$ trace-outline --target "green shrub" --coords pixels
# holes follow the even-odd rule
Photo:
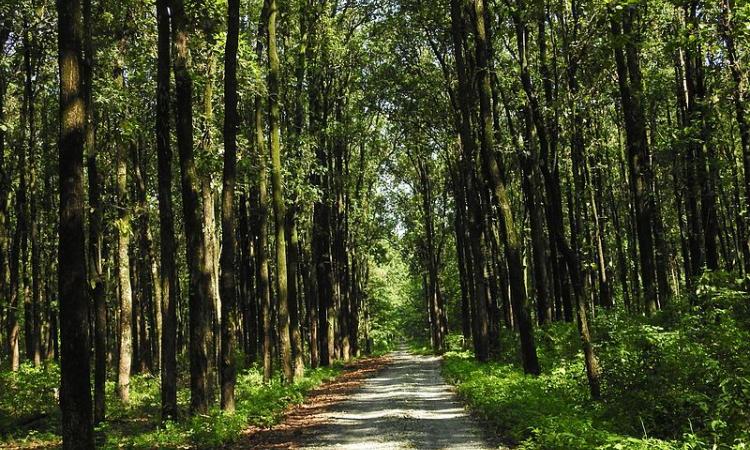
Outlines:
[[[293,385],[284,385],[277,376],[268,384],[263,384],[261,370],[255,367],[242,371],[238,377],[236,389],[236,413],[228,414],[216,408],[204,415],[188,416],[186,412],[189,401],[189,391],[182,382],[178,391],[178,403],[185,414],[182,419],[160,424],[160,382],[157,375],[132,375],[130,387],[130,402],[126,405],[121,403],[115,392],[115,383],[109,380],[106,386],[107,420],[97,427],[97,448],[215,448],[235,441],[249,425],[265,427],[278,423],[287,407],[303,401],[306,392],[341,373],[342,364],[336,363],[330,367],[307,370],[303,379]],[[38,369],[24,363],[17,373],[0,372],[0,443],[16,447],[40,445],[48,446],[59,444],[59,410],[56,396],[59,383],[59,368],[55,363]]]
[[[51,364],[35,367],[29,363],[22,363],[17,372],[5,371],[0,372],[0,438],[12,439],[17,438],[21,439],[30,437],[34,440],[42,439],[59,423],[58,392],[60,378],[59,365]]]
[[[686,298],[676,298],[653,318],[636,317],[617,310],[599,311],[593,323],[596,349],[602,368],[602,401],[590,402],[578,335],[574,324],[555,323],[537,331],[538,353],[543,371],[540,377],[525,376],[519,368],[517,337],[507,330],[501,333],[499,350],[491,363],[479,364],[466,352],[453,352],[445,355],[443,371],[476,413],[493,426],[499,434],[519,443],[522,448],[531,449],[747,449],[750,441],[750,355],[747,350],[750,339],[750,299],[742,281],[722,273],[706,273],[701,280],[696,295]]]

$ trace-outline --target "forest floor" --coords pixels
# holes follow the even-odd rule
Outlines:
[[[357,367],[311,393],[303,404],[291,410],[282,423],[270,429],[249,429],[246,436],[231,448],[238,449],[256,448],[389,449],[482,449],[497,448],[468,413],[449,385],[445,383],[440,372],[440,357],[420,356],[402,350],[389,354],[385,365],[381,361],[365,360]]]

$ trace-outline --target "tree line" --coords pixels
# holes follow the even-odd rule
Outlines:
[[[592,325],[600,311],[619,310],[630,316],[653,317],[680,298],[694,299],[702,277],[720,270],[744,277],[750,268],[747,213],[750,203],[750,131],[747,116],[748,5],[727,0],[591,1],[450,0],[348,1],[319,0],[224,2],[72,0],[0,2],[0,317],[3,364],[16,371],[23,360],[38,365],[61,358],[64,445],[70,449],[93,446],[92,424],[106,420],[105,385],[111,372],[119,399],[127,404],[132,373],[159,373],[163,419],[178,417],[178,383],[190,383],[190,414],[203,414],[216,404],[231,412],[238,369],[258,363],[267,382],[277,373],[292,384],[305,369],[351,358],[373,348],[372,330],[383,323],[370,273],[390,250],[384,241],[397,242],[418,291],[416,333],[425,332],[435,353],[445,352],[454,334],[484,363],[500,353],[506,333],[514,334],[524,372],[534,377],[544,371],[536,351],[539,332],[555,322],[575,322],[592,399],[602,396],[601,372]]]
[[[189,366],[190,414],[203,414],[218,401],[223,410],[233,411],[238,368],[259,363],[268,382],[277,364],[287,384],[301,378],[305,366],[316,367],[351,358],[370,348],[371,342],[359,327],[366,308],[367,252],[378,230],[366,214],[368,189],[376,174],[367,140],[374,114],[360,114],[357,42],[373,6],[327,2],[222,2],[197,4],[166,0],[157,2],[90,0],[3,2],[0,164],[2,179],[0,221],[3,363],[15,372],[24,359],[36,365],[60,358],[63,447],[92,448],[94,425],[106,419],[105,386],[110,372],[115,374],[117,397],[127,405],[132,373],[160,373],[163,420],[181,416],[177,400],[183,357]]]
[[[730,1],[594,2],[450,0],[427,7],[422,1],[405,1],[383,26],[404,30],[386,40],[391,64],[382,72],[391,124],[399,133],[398,149],[406,155],[392,167],[392,175],[406,185],[406,195],[395,189],[403,219],[411,226],[405,236],[418,250],[409,256],[414,272],[423,276],[422,303],[433,350],[446,350],[448,330],[458,330],[481,362],[499,353],[503,328],[516,331],[524,371],[532,376],[540,373],[534,334],[556,321],[576,322],[592,398],[601,396],[601,370],[590,325],[598,310],[620,309],[632,316],[652,316],[678,298],[694,298],[703,275],[722,271],[742,277],[748,270],[747,212],[750,202],[748,194],[747,55],[747,5]]]

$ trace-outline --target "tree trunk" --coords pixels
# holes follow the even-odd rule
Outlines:
[[[184,8],[183,0],[171,0],[172,22],[172,40],[174,47],[173,67],[176,87],[176,131],[181,173],[181,187],[186,239],[186,249],[190,283],[189,302],[190,366],[191,412],[200,414],[207,413],[209,405],[208,360],[211,355],[211,336],[210,313],[212,308],[211,301],[211,274],[205,263],[205,249],[203,240],[198,188],[199,184],[194,160],[193,137],[192,82],[189,65],[189,23]]]
[[[641,272],[643,283],[646,314],[651,314],[656,311],[656,295],[653,233],[653,211],[651,198],[651,167],[641,100],[642,91],[640,67],[638,51],[630,39],[625,46],[620,44],[615,47],[615,58],[625,125],[631,192],[633,197]],[[631,35],[634,20],[637,14],[636,7],[631,6],[619,13],[623,17],[613,17],[611,20],[613,35],[618,38]]]
[[[299,260],[299,240],[296,219],[296,210],[292,207],[287,210],[287,214],[285,222],[285,229],[286,239],[288,243],[287,259],[288,279],[288,296],[290,327],[290,334],[292,350],[294,380],[300,380],[304,374],[304,364],[302,342],[302,336],[300,331],[299,312],[299,293],[297,279]]]
[[[176,248],[172,199],[172,152],[170,140],[170,41],[169,0],[156,0],[158,39],[157,46],[158,58],[157,62],[156,135],[158,166],[158,194],[160,225],[160,243],[161,263],[160,278],[162,306],[161,361],[161,412],[163,420],[177,417],[177,297]]]
[[[59,254],[58,273],[62,347],[61,352],[61,397],[63,450],[94,449],[91,407],[91,392],[89,366],[88,305],[86,291],[86,283],[84,217],[83,156],[85,133],[85,104],[82,74],[83,69],[81,3],[77,0],[58,0],[56,4],[58,15],[58,57],[60,85],[59,190],[60,194],[59,213]]]
[[[278,11],[276,0],[267,0],[269,4],[268,23],[268,54],[269,70],[268,79],[270,119],[269,124],[271,136],[270,142],[272,167],[272,183],[273,205],[275,220],[275,230],[276,264],[277,274],[276,278],[278,315],[280,340],[280,353],[285,380],[289,383],[294,382],[294,370],[293,366],[290,336],[287,275],[285,224],[286,217],[285,202],[282,182],[281,144],[280,140],[281,136],[280,124],[281,118],[279,101],[280,65],[277,48],[276,24]]]
[[[221,408],[227,411],[233,411],[235,407],[234,393],[236,381],[235,343],[237,294],[235,278],[236,249],[237,245],[236,239],[234,195],[236,178],[237,130],[239,121],[237,107],[238,100],[237,89],[237,57],[239,33],[239,0],[229,0],[225,57],[225,77],[224,158],[221,225],[222,225],[221,271],[220,288],[222,313],[221,332]]]
[[[500,212],[499,216],[505,249],[505,255],[508,262],[512,304],[521,339],[521,354],[525,373],[536,375],[540,373],[533,333],[533,326],[530,320],[528,299],[523,281],[520,241],[515,226],[514,219],[507,191],[494,150],[494,131],[490,104],[491,92],[490,77],[488,71],[488,45],[485,19],[484,0],[474,0],[475,18],[475,31],[480,109],[480,146],[483,169],[491,184],[494,200]]]
[[[489,335],[487,310],[485,262],[482,246],[483,240],[483,221],[481,209],[475,186],[476,175],[474,170],[475,152],[474,138],[471,129],[472,114],[470,110],[471,92],[471,86],[465,62],[463,49],[466,33],[466,21],[462,8],[460,0],[451,0],[451,25],[454,53],[459,83],[459,105],[461,118],[459,132],[463,153],[461,164],[464,178],[464,191],[467,197],[468,221],[469,237],[473,264],[474,288],[474,299],[472,306],[473,339],[476,357],[481,361],[487,361],[489,357]]]
[[[91,0],[83,0],[84,40],[85,53],[83,72],[84,99],[86,108],[85,129],[85,143],[88,162],[89,206],[90,210],[89,223],[89,261],[88,270],[90,299],[93,304],[95,365],[94,372],[94,424],[101,423],[105,418],[106,411],[105,394],[107,354],[106,346],[107,342],[106,330],[107,324],[106,297],[103,269],[103,210],[101,191],[104,186],[104,176],[98,168],[93,103],[93,70],[95,54],[93,45]]]
[[[10,278],[9,262],[10,250],[8,246],[7,231],[8,233],[8,199],[10,191],[10,177],[6,171],[5,160],[5,129],[0,127],[0,295],[10,298],[9,291]],[[5,96],[8,84],[7,77],[4,76],[0,78],[0,123],[4,123],[5,117]],[[0,48],[5,48],[6,43],[10,34],[11,21],[7,18],[4,22],[0,23]],[[4,56],[1,52],[0,59]],[[2,329],[2,323],[0,323],[0,329]],[[0,315],[0,322],[3,320]]]
[[[750,211],[750,123],[748,123],[745,86],[745,82],[743,78],[742,69],[735,43],[735,25],[733,13],[733,4],[731,0],[720,0],[721,18],[719,22],[720,32],[727,54],[728,64],[733,82],[732,90],[732,97],[735,111],[735,117],[739,129],[744,171],[744,208],[747,218],[747,211]],[[750,242],[746,241],[741,243],[744,257],[745,271],[750,273]],[[746,223],[745,230],[750,229]]]
[[[161,300],[157,294],[160,290],[155,286],[158,282],[158,276],[154,277],[155,252],[153,246],[149,221],[149,212],[146,181],[147,171],[146,162],[144,158],[143,143],[133,146],[133,172],[136,200],[137,224],[139,231],[139,239],[138,260],[136,264],[139,283],[137,296],[141,313],[139,328],[138,353],[137,368],[140,373],[152,372],[154,368],[154,356],[152,341],[159,337],[155,335],[156,325],[154,312],[155,306]]]
[[[117,269],[119,316],[119,325],[118,330],[119,342],[118,369],[116,389],[119,398],[126,405],[129,401],[129,389],[132,358],[132,322],[133,316],[132,312],[133,302],[131,285],[129,248],[131,217],[127,191],[127,161],[125,151],[122,144],[116,149],[116,190],[118,217],[116,224],[117,248]]]

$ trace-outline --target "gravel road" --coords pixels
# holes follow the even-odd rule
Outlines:
[[[418,356],[401,350],[390,355],[392,362],[375,376],[367,379],[349,398],[334,405],[325,412],[321,412],[322,424],[307,430],[298,437],[296,448],[335,449],[457,449],[465,450],[498,448],[489,443],[440,374],[440,359],[436,357]]]

